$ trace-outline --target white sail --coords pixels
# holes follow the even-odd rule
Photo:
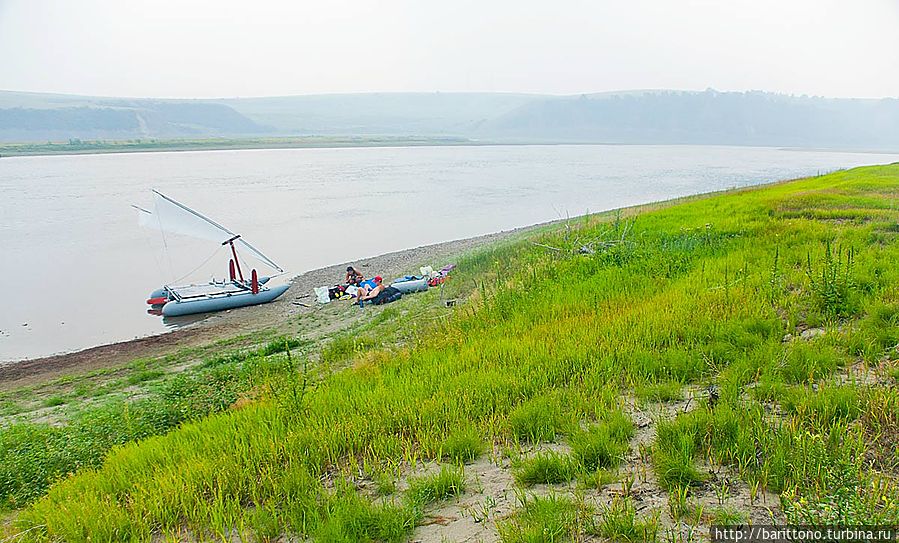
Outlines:
[[[222,243],[236,236],[233,232],[185,206],[169,198],[154,190],[154,213],[157,224],[156,228],[166,233],[178,234],[201,239]]]
[[[133,205],[139,212],[139,223],[145,227],[167,233],[178,234],[211,241],[221,244],[233,239],[235,243],[278,271],[285,271],[254,247],[245,241],[232,231],[199,213],[153,189],[155,199],[153,212]]]

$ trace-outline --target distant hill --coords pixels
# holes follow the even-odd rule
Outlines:
[[[899,150],[899,99],[870,100],[799,97],[759,92],[683,92],[655,90],[560,96],[495,93],[375,93],[197,100],[161,100],[108,98],[0,91],[0,141],[64,141],[70,139],[116,139],[330,135],[347,136],[449,136],[500,142],[686,143]]]
[[[479,127],[480,132],[496,137],[567,141],[634,143],[683,143],[815,147],[866,147],[899,149],[899,99],[874,100],[832,99],[809,97],[795,97],[759,92],[744,93],[647,91],[638,93],[554,97],[532,101]]]
[[[381,135],[470,136],[483,124],[527,104],[547,98],[540,95],[493,93],[373,93],[369,94],[339,94],[262,98],[230,99],[220,101],[257,122],[273,127],[283,135]]]
[[[272,129],[259,124],[221,103],[190,100],[164,100],[102,99],[49,95],[43,100],[40,95],[0,92],[0,141],[51,141],[73,139],[101,139],[166,138],[209,136],[241,136],[268,133]]]

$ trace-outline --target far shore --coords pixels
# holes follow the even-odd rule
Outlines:
[[[483,145],[491,143],[461,138],[395,137],[339,137],[306,136],[302,137],[267,138],[233,138],[185,139],[85,140],[72,140],[68,142],[24,143],[0,143],[0,158],[30,156],[73,155],[123,153],[167,152],[214,150],[321,148],[367,147],[445,146],[450,145]]]
[[[0,143],[0,158],[72,155],[121,154],[170,152],[242,150],[319,149],[364,148],[513,146],[544,145],[571,145],[620,146],[643,145],[687,146],[762,147],[801,152],[836,152],[878,154],[893,154],[898,150],[884,149],[806,148],[775,145],[720,145],[701,143],[618,142],[531,140],[479,140],[460,137],[415,136],[403,137],[377,136],[298,136],[294,137],[248,138],[171,139],[99,140],[72,140],[65,142]]]

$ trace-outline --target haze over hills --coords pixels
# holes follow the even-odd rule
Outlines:
[[[456,137],[495,142],[672,143],[784,146],[882,150],[899,150],[899,100],[891,98],[876,100],[800,97],[758,92],[688,92],[657,90],[563,96],[495,93],[382,93],[190,100],[111,98],[0,91],[0,141],[40,142],[79,139],[111,139],[288,136],[395,136]]]

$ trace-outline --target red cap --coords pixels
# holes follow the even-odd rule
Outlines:
[[[383,280],[381,276],[377,276],[373,279],[375,279],[375,281],[380,282]]]

